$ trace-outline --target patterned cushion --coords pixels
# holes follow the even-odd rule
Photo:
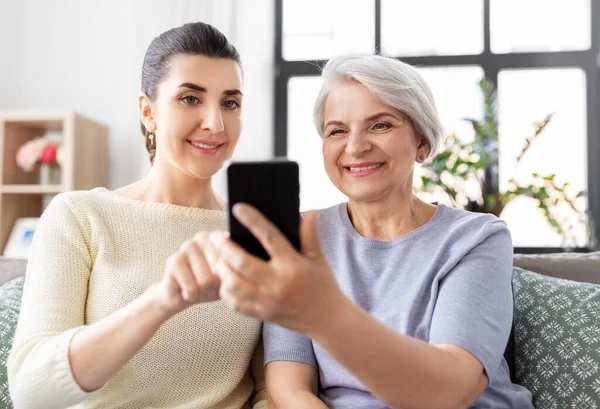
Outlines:
[[[6,363],[13,343],[15,331],[20,309],[22,291],[23,289],[24,277],[19,277],[8,282],[0,287],[0,408],[12,408],[11,400],[9,396]]]
[[[513,285],[515,312],[514,332],[515,336],[515,358],[516,381],[530,390],[533,395],[533,401],[537,409],[573,408],[580,409],[600,408],[600,285],[596,284],[584,283],[549,277],[518,268],[513,269]]]

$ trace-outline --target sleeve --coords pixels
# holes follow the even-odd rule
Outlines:
[[[268,404],[263,364],[264,358],[264,351],[263,340],[261,336],[258,342],[251,363],[251,372],[254,383],[254,391],[251,400],[252,409],[268,409]]]
[[[513,315],[511,276],[512,276],[512,244],[510,234],[504,222],[497,219],[486,224],[479,236],[474,247],[464,255],[441,281],[431,323],[429,343],[434,344],[452,344],[463,348],[475,356],[482,364],[491,383],[497,375],[511,330]]]
[[[303,335],[272,323],[265,322],[263,328],[263,333],[265,356],[264,365],[272,361],[293,361],[308,364],[318,369],[318,366],[314,352],[311,339]]]
[[[84,229],[71,210],[70,199],[67,195],[57,195],[49,205],[41,218],[33,238],[31,253],[28,262],[20,315],[13,345],[7,364],[10,396],[16,408],[45,409],[69,407],[88,399],[99,391],[88,393],[82,390],[73,377],[69,360],[69,348],[72,337],[84,324],[84,315],[92,260],[86,241],[89,237],[90,229]]]

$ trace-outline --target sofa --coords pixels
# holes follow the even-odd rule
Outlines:
[[[536,408],[559,408],[563,407],[590,408],[600,408],[600,284],[600,253],[571,253],[536,255],[514,254],[513,289],[515,301],[515,323],[506,349],[505,356],[514,382],[523,384],[531,390]],[[553,315],[544,310],[544,306],[531,300],[531,294],[577,304],[593,303],[592,316],[586,315],[586,325],[582,330],[568,324],[562,326],[557,323],[559,311]],[[571,345],[570,352],[576,344],[572,338],[579,335],[584,337],[581,343],[588,350],[579,363],[575,360],[573,364],[568,360],[560,364],[544,356],[542,344],[535,337],[549,337],[555,345]],[[25,274],[25,261],[0,257],[0,286]],[[11,408],[6,387],[0,383],[0,408]],[[521,317],[520,312],[524,314],[528,307],[531,311],[526,314],[540,314]],[[548,323],[547,327],[538,326],[543,319]],[[571,300],[562,293],[571,292]],[[561,312],[572,313],[568,307]],[[532,325],[530,330],[526,329],[528,321]],[[559,336],[564,338],[562,344]],[[576,319],[583,320],[580,315]],[[561,365],[564,373],[560,372]]]
[[[513,260],[513,265],[517,267],[551,277],[566,279],[579,282],[600,284],[600,252],[595,252],[591,253],[566,253],[544,254],[515,254]],[[514,382],[516,380],[515,372],[514,331],[513,327],[505,353],[505,357],[511,371],[511,376]]]
[[[572,253],[541,255],[515,255],[512,282],[514,306],[514,317],[511,335],[505,353],[513,381],[527,388],[532,394],[534,406],[538,409],[557,409],[561,408],[588,409],[600,408],[600,284],[600,252],[590,253]]]

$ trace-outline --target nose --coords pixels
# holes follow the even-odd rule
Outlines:
[[[345,151],[348,154],[357,157],[363,154],[371,149],[371,144],[366,134],[362,132],[351,132],[348,136]]]
[[[215,134],[222,132],[224,129],[224,125],[220,107],[215,107],[209,106],[204,110],[201,125],[202,130],[208,131]]]

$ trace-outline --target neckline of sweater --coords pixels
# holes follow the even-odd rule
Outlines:
[[[147,206],[160,209],[180,211],[199,212],[217,216],[222,216],[227,214],[227,212],[223,210],[217,210],[202,208],[186,206],[161,202],[154,202],[136,199],[124,196],[117,193],[104,187],[98,187],[91,190],[93,191],[107,196],[116,201],[128,203],[140,206]]]

